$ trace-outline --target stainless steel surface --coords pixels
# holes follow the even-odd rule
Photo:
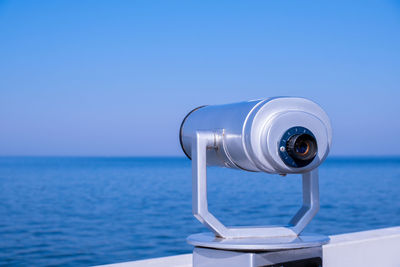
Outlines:
[[[192,144],[197,131],[210,131],[219,134],[215,149],[207,150],[207,165],[214,165],[248,170],[282,174],[291,173],[304,173],[316,168],[322,163],[328,154],[331,145],[332,131],[328,116],[317,104],[307,99],[294,97],[279,97],[223,105],[205,106],[194,111],[187,116],[181,128],[180,135],[182,146],[186,154],[193,158]],[[296,168],[286,165],[279,156],[279,148],[278,144],[284,133],[289,129],[300,125],[310,130],[315,136],[318,146],[318,153],[312,162],[306,166],[300,168]]]
[[[180,141],[185,153],[192,158],[193,200],[193,213],[196,218],[213,232],[215,236],[222,239],[216,239],[211,242],[192,238],[187,239],[194,245],[208,244],[215,248],[224,244],[222,248],[227,246],[245,249],[255,249],[255,245],[262,249],[273,249],[302,247],[320,245],[325,241],[327,237],[311,236],[298,237],[319,210],[318,166],[323,162],[329,152],[331,141],[331,127],[328,116],[318,105],[311,101],[303,98],[287,97],[272,98],[224,105],[206,106],[194,110],[185,117],[180,130]],[[286,226],[234,227],[227,227],[209,212],[207,194],[207,165],[214,165],[253,171],[260,171],[284,175],[288,173],[301,173],[303,188],[303,205]],[[291,161],[291,156],[284,152],[289,140],[293,134],[298,134],[299,129],[313,138],[316,148],[311,158],[301,164]]]
[[[305,233],[298,236],[271,237],[267,238],[237,238],[229,239],[216,237],[211,233],[199,233],[191,235],[186,239],[188,243],[197,247],[203,247],[216,249],[250,251],[272,251],[288,249],[294,249],[312,247],[318,247],[329,242],[329,237],[322,235]]]
[[[303,201],[302,206],[299,210],[294,216],[288,224],[291,225],[291,228],[295,233],[300,234],[312,219],[316,215],[319,210],[320,206],[319,201],[319,182],[318,169],[315,169],[310,172],[302,174],[302,183]]]
[[[207,174],[206,170],[207,166],[207,149],[214,150],[219,139],[218,134],[208,131],[197,131],[193,140],[192,149],[192,192],[193,200],[192,204],[194,216],[217,236],[225,238],[240,238],[263,237],[270,237],[293,236],[299,235],[319,210],[319,198],[318,175],[317,168],[311,171],[303,174],[303,205],[297,213],[291,220],[288,226],[238,227],[229,228],[225,226],[215,217],[208,211],[207,184]]]

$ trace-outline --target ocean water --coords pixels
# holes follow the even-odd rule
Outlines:
[[[191,162],[184,158],[145,158],[1,157],[0,162],[0,265],[49,266],[53,265],[82,266],[120,262],[192,252],[192,247],[185,242],[185,238],[192,233],[208,231],[191,215]],[[305,231],[322,233],[328,235],[400,225],[400,158],[330,158],[320,167],[320,182],[321,210]],[[209,168],[209,208],[225,225],[250,225],[285,224],[301,205],[301,178],[298,174],[285,177],[217,168]]]

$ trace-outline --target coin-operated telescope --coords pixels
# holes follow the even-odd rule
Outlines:
[[[329,241],[329,237],[313,234],[300,234],[319,210],[318,167],[326,158],[331,146],[332,132],[329,118],[319,105],[307,99],[295,97],[276,97],[266,99],[222,105],[204,106],[194,109],[184,118],[180,130],[180,140],[183,151],[192,161],[193,189],[193,214],[199,221],[211,230],[214,234],[195,234],[188,237],[188,242],[198,247],[215,249],[233,251],[265,251],[317,247]],[[219,166],[248,171],[264,172],[274,174],[302,174],[303,192],[303,205],[286,226],[240,227],[227,227],[209,212],[207,198],[207,179],[206,170],[207,166]]]

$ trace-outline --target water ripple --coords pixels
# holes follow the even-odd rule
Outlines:
[[[0,265],[64,266],[83,266],[118,262],[185,253],[189,253],[192,249],[184,239],[190,234],[207,230],[191,216],[191,176],[190,161],[182,158],[3,158],[0,162]],[[326,162],[320,170],[321,210],[306,230],[329,234],[334,234],[400,225],[400,158],[373,159],[363,158],[336,158]],[[209,198],[210,210],[227,225],[248,225],[285,224],[301,205],[301,180],[299,176],[283,178],[257,173],[248,173],[225,169],[209,168]]]

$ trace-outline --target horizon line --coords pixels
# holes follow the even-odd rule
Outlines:
[[[13,157],[18,158],[28,157],[35,158],[51,158],[49,157],[58,158],[114,158],[188,158],[184,155],[1,155],[0,153],[0,158],[9,158]],[[328,158],[399,158],[400,154],[398,155],[383,154],[381,155],[343,155],[337,154],[339,155],[329,155]]]

